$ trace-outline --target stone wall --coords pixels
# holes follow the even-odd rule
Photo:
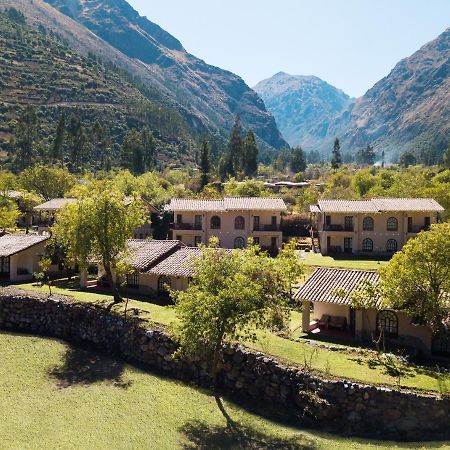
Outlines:
[[[316,426],[326,430],[349,434],[407,440],[449,438],[450,399],[446,399],[371,386],[340,380],[328,380],[309,373],[300,368],[286,365],[263,354],[250,351],[240,347],[224,348],[224,360],[220,375],[220,382],[224,392],[234,398],[247,399],[299,424]],[[182,361],[171,358],[178,345],[161,329],[149,329],[137,320],[126,321],[122,318],[95,306],[72,302],[69,298],[57,296],[49,298],[43,295],[7,288],[0,290],[0,329],[37,334],[59,338],[72,343],[88,343],[104,350],[113,351],[125,360],[178,379],[193,381],[200,385],[206,386],[210,384],[206,361]]]

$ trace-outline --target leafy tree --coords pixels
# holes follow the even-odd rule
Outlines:
[[[59,242],[67,248],[72,259],[79,264],[81,268],[86,268],[89,257],[92,257],[103,266],[107,280],[114,297],[114,303],[121,302],[121,297],[116,287],[113,274],[116,266],[126,249],[126,242],[132,235],[135,229],[148,221],[146,210],[140,201],[136,199],[130,204],[125,207],[123,195],[113,189],[111,183],[105,182],[98,182],[89,196],[81,199],[76,203],[67,205],[58,215],[53,231]]]
[[[228,426],[233,427],[233,422],[223,407],[218,390],[217,378],[224,344],[242,339],[256,340],[256,330],[266,328],[271,325],[271,312],[286,308],[285,298],[281,295],[284,284],[282,276],[274,260],[259,252],[257,247],[251,246],[244,250],[229,251],[216,248],[217,242],[213,240],[208,247],[202,249],[201,254],[195,265],[196,273],[186,291],[173,293],[176,303],[176,312],[180,320],[177,331],[180,347],[176,354],[186,356],[199,356],[206,357],[210,364],[210,372],[214,387],[214,396],[217,404],[227,421]]]
[[[64,169],[42,165],[38,165],[25,170],[20,174],[19,179],[20,185],[26,190],[38,194],[47,200],[64,197],[76,183],[76,178]]]
[[[200,169],[201,173],[200,186],[201,191],[209,183],[210,177],[210,171],[211,169],[210,164],[210,160],[209,147],[208,143],[205,139],[202,145],[201,154]]]
[[[51,156],[52,162],[59,162],[63,165],[64,158],[63,149],[65,137],[66,129],[66,116],[64,111],[61,115],[57,126],[56,133],[52,149]]]
[[[320,163],[321,159],[321,156],[318,150],[312,150],[306,154],[307,163],[310,164],[316,164]]]
[[[39,263],[39,267],[41,271],[41,272],[37,274],[37,279],[41,279],[42,283],[43,284],[47,284],[49,290],[49,294],[51,297],[52,293],[52,288],[51,290],[52,283],[51,279],[49,275],[49,271],[52,264],[52,262],[51,258],[45,257],[44,257],[40,259]]]
[[[20,214],[16,204],[14,202],[4,199],[0,200],[0,229],[2,230],[11,229],[15,229],[17,225],[17,221]]]
[[[372,165],[375,163],[376,155],[373,148],[369,143],[366,148],[358,150],[356,154],[356,160],[357,164],[364,165]]]
[[[292,149],[290,157],[290,167],[292,171],[292,172],[296,173],[300,172],[304,172],[307,166],[306,161],[305,155],[303,149],[299,146],[297,146]]]
[[[5,171],[1,170],[3,171],[0,171],[0,196],[7,198],[10,191],[15,190],[17,187],[17,176],[11,172]]]
[[[410,166],[415,165],[417,164],[417,160],[413,153],[408,151],[402,153],[400,157],[399,162],[400,166],[406,168]]]
[[[435,331],[439,331],[443,325],[443,321],[448,319],[450,315],[450,306],[448,302],[448,294],[450,290],[450,223],[432,224],[430,231],[422,232],[415,238],[408,241],[401,252],[396,253],[387,266],[379,270],[382,282],[382,295],[389,306],[394,309],[404,311],[410,316],[415,324],[430,326]]]
[[[244,139],[243,144],[242,157],[243,161],[241,166],[243,170],[245,176],[250,177],[256,175],[258,167],[257,160],[259,151],[255,136],[255,135],[252,129],[249,129]]]
[[[352,180],[352,184],[354,188],[361,197],[365,197],[369,192],[378,182],[378,178],[373,175],[369,170],[361,170],[355,174]]]
[[[340,143],[338,138],[336,138],[334,142],[334,144],[332,154],[331,165],[333,169],[338,169],[342,164],[342,159],[340,149]]]
[[[16,170],[20,171],[31,165],[35,157],[36,149],[35,145],[38,135],[38,128],[39,124],[36,110],[32,105],[28,105],[19,117],[16,128],[13,146],[15,154],[14,157],[13,165]]]
[[[289,300],[292,301],[292,295],[293,285],[299,281],[299,279],[304,272],[304,268],[300,261],[298,256],[295,252],[296,245],[294,241],[290,241],[282,246],[276,260],[285,282],[285,289],[289,294]]]
[[[237,182],[235,178],[231,178],[224,186],[224,192],[225,196],[236,197],[261,197],[270,196],[270,192],[264,187],[264,183],[260,181],[254,180],[248,180],[241,182]]]
[[[86,131],[82,124],[79,112],[76,112],[70,116],[69,122],[67,128],[67,137],[70,161],[69,159],[69,167],[72,172],[80,172],[82,164],[87,165],[90,159],[89,150],[89,143]]]
[[[140,133],[137,130],[133,129],[126,134],[124,141],[122,145],[121,154],[121,160],[122,166],[132,171],[133,174],[138,175],[143,174],[145,171],[144,148],[143,147]]]
[[[448,146],[445,152],[444,151],[443,160],[443,164],[446,168],[450,169],[450,141],[448,145]]]
[[[103,125],[97,120],[94,124],[91,130],[91,145],[93,150],[93,154],[95,163],[95,168],[106,170],[107,166],[110,164],[111,154],[111,143],[110,138],[107,131]]]
[[[144,127],[141,131],[141,140],[143,155],[144,166],[146,171],[154,169],[156,166],[156,148],[152,133],[148,127]]]

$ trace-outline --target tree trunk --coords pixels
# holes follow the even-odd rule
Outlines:
[[[105,266],[105,272],[108,283],[110,287],[110,289],[114,299],[114,303],[112,304],[117,304],[122,302],[122,298],[118,290],[115,282],[114,281],[111,269],[108,265],[108,267]]]

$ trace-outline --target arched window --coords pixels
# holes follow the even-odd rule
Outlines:
[[[234,241],[234,248],[237,249],[243,249],[245,247],[245,243],[244,238],[240,237],[237,237]]]
[[[390,253],[394,253],[397,251],[398,245],[396,240],[394,239],[389,239],[387,242],[386,247],[386,251]]]
[[[383,332],[385,336],[390,337],[398,337],[398,317],[394,311],[386,310],[382,310],[377,315],[377,332]]]
[[[168,288],[172,287],[171,286],[171,281],[169,277],[165,276],[161,276],[158,280],[158,294],[161,295],[168,295]]]
[[[245,221],[244,217],[241,216],[237,216],[235,219],[235,229],[238,230],[243,230],[245,227]]]
[[[368,238],[367,238],[363,240],[362,245],[362,251],[367,252],[372,252],[373,250],[373,243],[372,239]]]
[[[363,230],[366,231],[373,231],[374,229],[374,219],[371,217],[365,217],[363,220]]]
[[[387,230],[390,231],[397,231],[398,229],[398,220],[394,217],[390,217],[387,221]]]
[[[211,219],[211,229],[220,229],[221,227],[221,220],[219,216],[213,216]]]

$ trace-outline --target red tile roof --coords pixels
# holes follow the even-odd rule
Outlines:
[[[0,237],[0,257],[6,257],[11,256],[34,246],[49,239],[51,235],[24,234],[19,235],[7,234]]]
[[[130,257],[130,262],[134,269],[141,271],[146,271],[153,265],[159,262],[163,258],[167,257],[183,245],[180,241],[174,240],[146,240],[135,239],[127,241],[127,247]]]
[[[177,276],[188,278],[191,277],[195,274],[194,266],[195,262],[201,253],[201,248],[186,247],[180,249],[161,261],[146,272],[154,275]]]
[[[174,212],[183,211],[203,212],[201,211],[223,212],[233,210],[251,210],[284,211],[288,210],[282,198],[247,197],[227,197],[222,200],[183,199],[172,199],[169,205],[166,205],[165,210]]]

